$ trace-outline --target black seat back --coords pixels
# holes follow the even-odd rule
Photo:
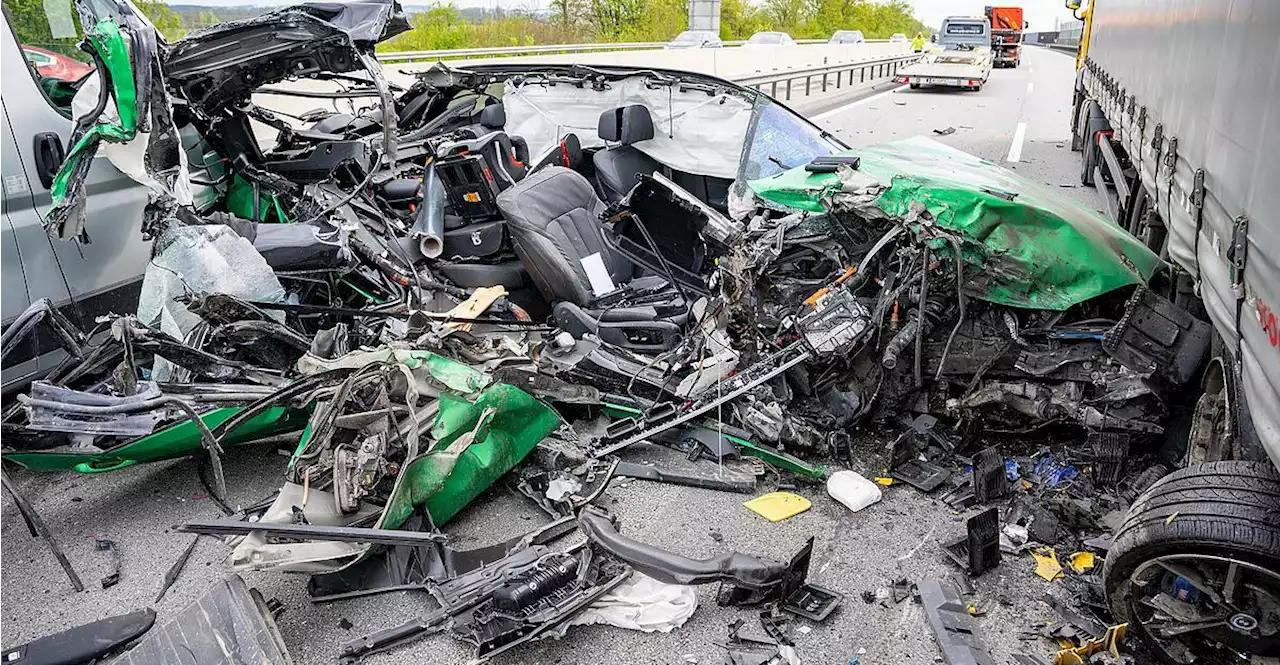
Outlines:
[[[601,113],[598,123],[598,132],[601,139],[607,142],[617,144],[596,152],[593,159],[597,180],[596,184],[601,197],[610,204],[619,201],[636,185],[638,175],[652,173],[660,168],[659,162],[631,145],[638,142],[654,138],[654,128],[651,116],[647,108],[641,105],[630,105]]]
[[[543,296],[550,302],[568,301],[581,306],[588,306],[595,297],[581,260],[597,252],[615,285],[627,284],[634,275],[634,266],[605,243],[599,218],[606,206],[595,194],[591,185],[582,175],[560,166],[547,166],[498,195],[497,204],[508,225],[508,232],[516,252]]]

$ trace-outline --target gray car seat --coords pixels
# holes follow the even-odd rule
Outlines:
[[[576,337],[589,332],[609,343],[640,352],[654,352],[670,349],[678,342],[689,317],[685,303],[662,277],[637,277],[635,265],[606,242],[600,216],[606,207],[584,176],[561,166],[546,166],[497,196],[497,204],[507,222],[508,232],[515,251],[541,293],[553,306],[553,312],[559,326]],[[609,278],[620,290],[597,297],[581,261],[598,253]],[[624,304],[625,296],[634,296]]]
[[[596,152],[593,158],[597,188],[601,197],[608,203],[614,203],[622,199],[637,183],[637,175],[650,174],[661,168],[658,162],[631,144],[654,138],[654,128],[651,116],[647,108],[640,105],[630,105],[601,113],[598,123],[598,134],[601,139],[613,145]]]

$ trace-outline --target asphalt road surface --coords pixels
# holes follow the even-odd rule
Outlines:
[[[615,481],[605,496],[627,535],[699,558],[734,550],[786,560],[812,535],[817,541],[811,580],[846,594],[841,608],[822,625],[798,619],[797,651],[805,664],[933,665],[939,654],[918,604],[863,601],[863,593],[886,589],[894,580],[957,576],[938,544],[960,537],[967,514],[954,514],[943,504],[901,484],[886,489],[885,500],[854,515],[827,497],[822,485],[802,485],[793,490],[813,501],[812,510],[779,523],[768,522],[742,507],[743,495],[633,481]],[[5,647],[79,624],[151,605],[164,574],[192,537],[172,530],[182,520],[220,517],[195,478],[195,464],[190,460],[139,466],[101,475],[16,474],[17,480],[60,541],[88,588],[75,594],[43,544],[30,537],[7,494],[3,500],[2,551],[2,632]],[[1092,190],[1078,187],[1077,156],[1068,150],[1068,112],[1074,67],[1068,55],[1029,48],[1019,70],[995,70],[982,92],[895,89],[819,115],[817,120],[857,147],[923,133],[1052,185],[1074,185],[1063,192],[1094,205]],[[748,622],[744,633],[760,634],[755,610],[717,607],[713,584],[698,589],[700,607],[685,625],[667,634],[644,634],[605,626],[573,627],[564,639],[526,646],[498,659],[497,663],[621,665],[723,663],[725,653],[712,642],[725,640],[726,625],[740,616]],[[251,572],[246,581],[288,607],[278,624],[297,663],[334,663],[340,642],[426,613],[435,603],[422,593],[402,592],[317,606],[307,602],[304,577]],[[1021,642],[1017,636],[1028,624],[1052,618],[1039,596],[1052,584],[1033,576],[1031,557],[1007,557],[999,567],[977,579],[971,600],[988,611],[979,620],[996,663],[1012,662],[1011,653],[1024,650],[1046,658],[1053,647],[1047,640]],[[487,492],[446,528],[462,548],[483,545],[524,533],[547,519],[526,499],[500,486]],[[249,447],[226,454],[227,482],[236,500],[246,505],[279,487],[286,459],[271,449]],[[225,569],[226,546],[204,536],[181,577],[157,607],[162,622],[195,600]],[[436,635],[370,659],[371,663],[466,663],[470,651],[446,635]],[[121,583],[104,591],[97,581],[109,573],[109,556],[92,548],[95,535],[117,540],[124,554]],[[883,472],[883,442],[876,431],[859,436],[858,470],[869,476]],[[641,450],[628,453],[640,461],[659,453]],[[950,127],[956,131],[940,137],[932,132]]]

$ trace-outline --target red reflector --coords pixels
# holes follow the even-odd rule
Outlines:
[[[489,169],[487,167],[483,169],[483,173],[485,177],[488,182],[493,182],[493,177]]]

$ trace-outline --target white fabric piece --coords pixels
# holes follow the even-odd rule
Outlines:
[[[579,625],[606,624],[621,628],[646,632],[668,632],[684,624],[697,608],[697,595],[693,586],[666,584],[638,572],[633,572],[630,577],[575,617],[566,625]]]
[[[186,150],[177,150],[179,165],[171,188],[156,180],[145,168],[145,157],[152,134],[145,132],[137,132],[133,140],[123,143],[100,141],[98,154],[106,157],[116,168],[135,181],[145,186],[157,195],[171,196],[179,205],[192,205],[193,199]],[[97,107],[101,78],[95,70],[85,80],[72,99],[72,115],[78,119],[92,112]],[[99,124],[115,124],[120,120],[114,104],[108,103],[98,119]],[[177,135],[176,126],[172,132]]]
[[[505,85],[502,99],[507,119],[504,129],[509,135],[524,137],[532,154],[539,154],[553,146],[568,133],[575,133],[584,149],[606,145],[597,134],[600,113],[623,106],[639,104],[649,109],[654,125],[655,137],[632,145],[669,168],[684,172],[729,179],[736,177],[752,113],[751,104],[740,98],[725,94],[711,96],[700,90],[681,91],[665,86],[647,88],[644,79],[634,78],[613,83],[603,90],[561,84],[553,86],[529,83],[518,87],[509,80]]]

